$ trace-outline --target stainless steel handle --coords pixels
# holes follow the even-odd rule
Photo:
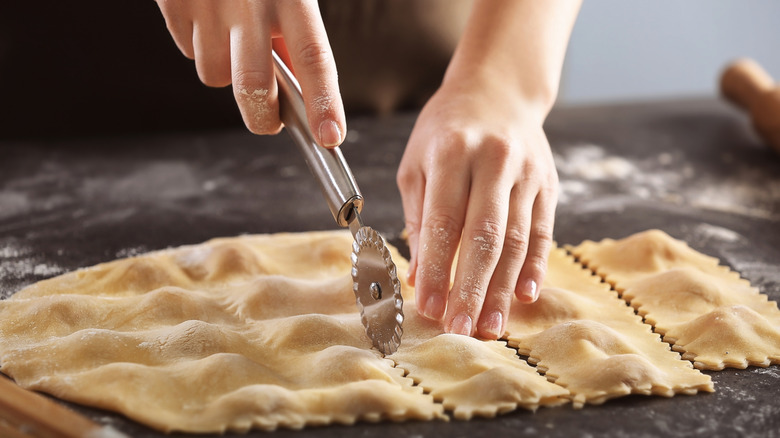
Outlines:
[[[334,218],[339,226],[347,227],[354,216],[354,209],[358,212],[362,211],[363,199],[355,180],[344,158],[340,148],[327,149],[318,145],[309,127],[302,95],[299,83],[281,59],[276,52],[272,52],[279,91],[280,117],[288,132],[300,150],[311,172],[318,182]]]

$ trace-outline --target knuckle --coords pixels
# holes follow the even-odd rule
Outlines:
[[[299,59],[303,68],[308,69],[306,68],[324,69],[329,63],[332,57],[330,48],[327,43],[316,37],[309,37],[301,40],[297,45],[296,50],[299,55]]]
[[[505,136],[490,136],[485,143],[483,154],[490,160],[501,163],[507,162],[512,156],[515,148],[513,142]]]
[[[480,247],[489,250],[494,250],[499,247],[502,241],[504,232],[502,225],[495,221],[488,218],[483,218],[475,224],[471,236],[474,241],[481,243]]]
[[[547,267],[548,249],[546,250],[539,248],[540,250],[529,254],[525,261],[522,269],[524,273],[529,273],[535,276],[543,275],[546,271]]]
[[[524,265],[523,271],[529,274],[533,277],[541,276],[545,273],[547,268],[546,257],[537,256],[532,256],[527,259]]]
[[[540,182],[544,180],[544,176],[540,174],[540,169],[534,161],[526,161],[521,167],[519,179],[522,184],[527,185],[540,186]]]
[[[507,284],[491,288],[488,292],[490,294],[494,297],[495,305],[498,310],[504,311],[508,311],[511,304],[511,299],[515,292],[514,284],[507,283]]]
[[[518,228],[509,228],[506,233],[504,243],[504,251],[509,257],[516,258],[524,257],[527,252],[529,244],[527,235]]]
[[[235,70],[232,75],[232,81],[236,93],[254,95],[254,97],[259,97],[259,95],[263,95],[267,96],[268,91],[271,87],[273,78],[263,72],[250,70]]]
[[[281,123],[278,113],[278,102],[271,95],[270,89],[272,84],[262,73],[255,71],[236,71],[233,76],[233,90],[236,101],[240,109],[247,127],[253,133],[262,135],[278,133],[281,129]]]
[[[542,249],[548,249],[551,245],[553,238],[553,225],[544,223],[546,224],[535,224],[532,229],[531,234],[532,239],[536,240],[541,248]]]
[[[437,239],[444,241],[450,241],[451,237],[459,236],[461,231],[461,223],[453,211],[447,211],[446,209],[442,209],[434,213],[424,220],[423,226]]]
[[[420,225],[418,219],[408,218],[405,221],[405,232],[407,237],[415,237],[419,235],[419,231]]]

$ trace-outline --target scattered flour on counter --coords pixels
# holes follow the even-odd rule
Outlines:
[[[58,266],[54,265],[50,265],[42,263],[39,263],[34,266],[32,271],[33,275],[39,276],[43,276],[47,277],[57,275],[64,272],[64,269]]]
[[[585,195],[588,190],[588,186],[584,182],[575,180],[561,180],[559,186],[559,203],[564,204],[568,204],[573,200],[572,198]]]
[[[9,245],[0,247],[0,259],[14,258],[29,254],[30,252],[29,248],[22,248],[14,246]]]
[[[757,368],[753,369],[753,373],[756,374],[766,375],[771,377],[775,379],[780,379],[780,368],[777,366],[772,366],[767,368]]]
[[[735,231],[722,227],[706,223],[702,223],[697,226],[694,231],[695,236],[702,241],[715,240],[722,242],[731,243],[737,242],[744,239],[744,237]]]
[[[577,177],[587,180],[613,180],[626,178],[637,170],[633,163],[621,157],[606,155],[604,149],[598,146],[592,145],[585,145],[580,147],[574,148],[565,155],[556,155],[555,159],[558,170],[565,175]]]
[[[81,198],[98,199],[122,200],[134,202],[140,202],[167,203],[171,201],[198,197],[203,195],[204,183],[198,174],[198,170],[189,163],[182,161],[159,161],[132,168],[125,174],[90,178],[83,181],[79,190]]]
[[[116,258],[127,258],[136,256],[144,253],[149,252],[146,246],[138,246],[136,247],[124,248],[119,250],[115,253]]]
[[[65,272],[65,269],[59,266],[42,263],[36,263],[33,258],[26,258],[19,260],[7,261],[3,260],[0,264],[0,277],[7,278],[20,278],[32,275],[42,277],[51,277]]]
[[[694,176],[693,168],[685,165],[680,169],[674,169],[669,166],[675,162],[675,156],[669,153],[662,153],[657,156],[642,160],[633,161],[623,157],[607,154],[604,148],[590,143],[572,147],[562,153],[553,155],[560,178],[559,203],[563,205],[577,201],[586,201],[589,205],[598,200],[601,207],[611,210],[620,210],[628,203],[650,199],[659,199],[667,202],[680,203],[677,192],[683,183]]]
[[[769,219],[777,217],[780,212],[780,175],[767,175],[766,170],[744,167],[734,170],[733,176],[725,179],[710,179],[702,181],[694,187],[687,193],[692,205],[699,208],[725,212],[747,216]]]
[[[3,280],[10,280],[29,279],[34,281],[55,276],[66,272],[66,269],[55,264],[44,263],[42,256],[35,254],[32,248],[21,245],[14,239],[11,239],[0,242],[0,285],[3,285]],[[15,291],[8,290],[4,287],[0,287],[0,296],[7,297]]]
[[[639,159],[631,159],[609,154],[601,147],[590,143],[570,147],[554,156],[560,179],[559,205],[578,204],[577,208],[589,206],[598,200],[602,208],[617,210],[633,203],[657,201],[668,206],[675,205],[722,212],[764,219],[780,219],[780,175],[771,174],[765,169],[758,169],[745,163],[734,164],[728,156],[720,157],[721,163],[730,169],[725,176],[696,171],[696,163],[688,162],[681,152],[664,152]]]
[[[776,265],[768,262],[758,256],[748,248],[736,248],[724,247],[719,250],[720,254],[735,271],[739,272],[742,277],[750,279],[753,284],[758,287],[765,293],[769,293],[763,288],[771,286],[774,290],[774,288],[780,287],[780,271]]]

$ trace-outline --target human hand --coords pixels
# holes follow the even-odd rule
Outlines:
[[[271,53],[273,47],[294,71],[301,87],[310,127],[320,145],[327,147],[337,147],[345,138],[346,124],[338,83],[335,63],[320,15],[316,0],[156,0],[176,44],[185,56],[194,60],[200,80],[208,86],[221,87],[233,84],[233,92],[247,128],[257,134],[272,134],[280,131],[278,93]]]
[[[524,303],[536,301],[544,277],[551,245],[558,184],[552,153],[542,127],[547,108],[539,109],[519,98],[514,98],[499,87],[482,84],[477,87],[460,86],[454,87],[444,85],[423,109],[415,125],[399,168],[398,183],[402,197],[411,256],[409,281],[416,286],[416,300],[418,311],[427,318],[443,322],[447,332],[493,339],[503,336],[513,294]],[[450,277],[454,259],[460,245],[453,286],[450,290]]]

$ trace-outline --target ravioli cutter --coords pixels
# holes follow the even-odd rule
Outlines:
[[[309,127],[299,83],[277,53],[272,52],[280,99],[280,117],[290,135],[302,153],[311,172],[318,182],[336,223],[340,226],[349,228],[354,238],[351,252],[353,289],[366,333],[378,350],[387,355],[394,353],[400,344],[402,333],[403,314],[401,288],[394,263],[383,237],[372,228],[364,224],[360,215],[363,205],[363,197],[339,147],[327,149],[318,145]]]

